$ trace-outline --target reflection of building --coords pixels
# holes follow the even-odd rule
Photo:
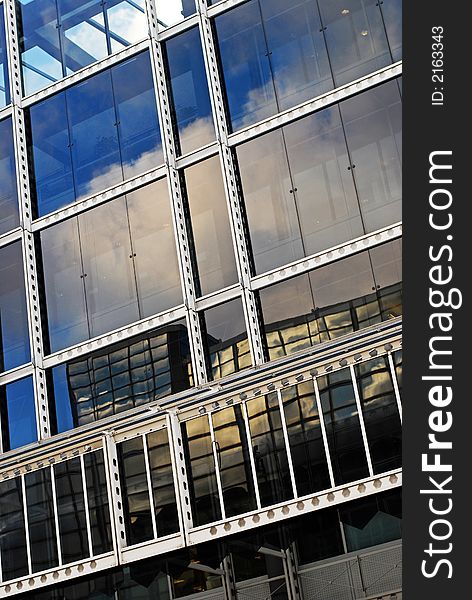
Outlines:
[[[344,600],[401,598],[401,314],[401,2],[361,0],[90,0],[0,0],[0,596],[29,600],[155,599],[236,600]]]

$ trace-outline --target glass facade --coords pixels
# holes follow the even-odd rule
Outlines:
[[[389,594],[400,588],[402,363],[401,188],[401,3],[397,0],[238,0],[222,3],[215,0],[89,0],[19,0],[6,6],[0,1],[0,594],[27,600],[142,600],[271,598],[278,600],[325,597],[323,580],[338,600]]]

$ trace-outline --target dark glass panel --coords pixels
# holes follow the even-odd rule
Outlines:
[[[156,519],[157,536],[160,537],[174,533],[179,532],[179,525],[174,483],[174,477],[169,446],[168,434],[166,428],[152,433],[147,436],[150,469],[155,513]]]
[[[3,6],[0,9],[0,108],[10,104],[9,76],[8,71],[7,44],[6,43],[5,30]]]
[[[127,179],[155,167],[163,162],[163,153],[150,59],[149,53],[142,53],[112,68],[113,91],[116,108],[116,116],[120,145],[120,154],[123,167],[123,178]],[[109,173],[104,173],[108,184]],[[100,181],[100,188],[107,187]]]
[[[398,386],[400,392],[401,394],[402,386],[402,351],[400,350],[393,353],[393,359]]]
[[[85,3],[81,0],[57,0],[57,9],[60,16],[61,27],[62,61],[67,75],[107,56],[108,52],[107,39],[103,16],[103,3],[99,0],[90,0]]]
[[[204,295],[236,283],[238,279],[233,247],[227,206],[219,158],[216,156],[185,169],[185,179],[193,236],[194,248],[197,264],[200,288],[200,293]]]
[[[29,377],[24,379],[11,383],[0,389],[0,403],[2,442],[3,452],[28,444],[37,440],[36,416],[32,377]]]
[[[84,455],[84,463],[89,511],[92,543],[93,555],[99,555],[111,551],[113,547],[112,540],[109,500],[106,478],[104,459],[102,450],[98,450]]]
[[[339,512],[344,531],[348,552],[359,550],[401,538],[401,520],[402,516],[401,491],[393,490],[361,500],[353,501],[341,506]]]
[[[58,521],[62,559],[64,565],[90,556],[88,545],[86,522],[85,505],[80,458],[74,458],[54,466]]]
[[[298,495],[303,496],[331,487],[319,415],[316,400],[313,382],[312,381],[282,390],[282,397],[294,472]]]
[[[238,7],[215,18],[215,23],[223,75],[230,118],[233,130],[249,125],[277,113],[276,98],[259,4],[257,0],[253,0]]]
[[[54,352],[77,343],[89,337],[89,332],[83,278],[83,270],[78,227],[76,217],[42,231],[40,235],[49,338],[50,351]]]
[[[332,374],[320,377],[317,381],[319,389],[322,408],[335,483],[337,485],[355,481],[369,476],[369,472],[367,463],[366,450],[364,445],[352,381],[349,369],[343,369]]]
[[[0,121],[0,235],[19,226],[19,212],[18,205],[14,148],[13,139],[12,120],[10,118]],[[0,40],[0,107],[1,103],[1,38]],[[0,18],[1,16],[1,7],[0,9]]]
[[[402,244],[401,240],[396,240],[380,246],[371,250],[370,257],[372,264],[379,302],[381,317],[383,321],[402,315],[403,310],[402,287]]]
[[[90,335],[94,337],[139,319],[136,284],[132,259],[132,254],[125,198],[121,197],[109,203],[99,206],[88,212],[82,214],[78,217],[81,248],[83,260],[85,291],[90,331]]]
[[[194,527],[222,519],[216,478],[213,452],[208,419],[207,415],[182,423],[182,430],[184,441],[184,449],[187,463],[188,479],[190,491]]]
[[[61,432],[88,423],[93,422],[189,388],[193,383],[188,335],[185,321],[180,321],[114,345],[103,350],[84,356],[52,369],[49,394],[55,405],[51,407],[51,414],[55,414],[57,431]]]
[[[120,162],[120,156],[116,123],[117,119],[115,111],[110,71],[107,70],[71,87],[66,91],[67,109],[71,133],[72,157],[77,199],[93,194],[121,181],[123,177]]]
[[[370,454],[374,473],[379,473],[389,471],[401,466],[402,454],[401,450],[402,438],[401,423],[387,357],[380,357],[357,365],[355,369]]]
[[[293,490],[290,476],[287,453],[284,438],[277,394],[273,393],[265,397],[256,398],[247,402],[247,407],[252,447],[262,507],[278,503],[293,498]]]
[[[210,375],[211,379],[218,379],[251,366],[252,362],[250,352],[241,299],[237,298],[224,304],[209,309],[204,312],[204,322],[206,334],[206,347],[211,371]]]
[[[354,176],[365,228],[368,233],[401,220],[402,181],[401,164],[402,125],[401,100],[396,81],[391,81],[340,103],[342,119],[344,124],[347,142],[352,162],[355,167],[352,171]]]
[[[30,133],[31,137],[30,146],[30,155],[33,165],[31,176],[32,187],[35,191],[37,213],[40,217],[74,201],[76,196],[72,165],[71,150],[65,96],[64,91],[32,106],[29,110]],[[26,6],[34,6],[33,2]]]
[[[377,70],[392,62],[387,41],[384,25],[378,3],[374,0],[318,0],[322,23],[325,28],[325,37],[333,75],[336,86],[342,85]]]
[[[215,138],[215,132],[212,115],[211,105],[200,38],[199,28],[195,27],[165,43],[170,78],[174,117],[179,141],[180,153],[184,154],[212,142]]]
[[[182,293],[168,189],[166,179],[162,179],[127,195],[127,203],[129,223],[132,243],[141,317],[149,316],[171,308],[182,303]]]
[[[216,590],[223,587],[222,577],[215,573],[207,572],[197,569],[192,568],[192,564],[201,564],[209,566],[214,569],[221,568],[222,559],[220,545],[215,542],[208,542],[197,546],[192,546],[176,554],[169,559],[167,566],[171,582],[172,598],[181,598],[207,591],[209,593],[204,595],[198,594],[200,598],[211,597],[220,598],[224,597],[224,592],[222,589]]]
[[[59,33],[60,32],[56,5],[55,0],[19,0],[20,32],[21,30],[20,45],[24,92],[28,95],[62,78],[63,73]]]
[[[0,372],[8,370],[30,361],[30,352],[25,288],[23,267],[22,248],[21,242],[17,242],[0,248]]]
[[[2,575],[2,580],[5,581],[27,575],[28,571],[28,560],[26,544],[26,534],[23,507],[23,496],[21,482],[21,477],[16,478],[0,482],[0,544]]]
[[[195,0],[156,0],[156,9],[159,29],[166,28],[177,23],[196,12]]]
[[[335,508],[329,508],[289,520],[289,536],[295,543],[299,565],[304,565],[319,561],[327,558],[344,554],[344,550],[338,513]]]
[[[53,499],[51,483],[51,472],[49,467],[25,474],[25,481],[29,534],[31,553],[32,573],[52,568],[58,564],[58,551],[54,518]]]
[[[279,111],[287,109],[326,92],[333,87],[325,41],[323,35],[318,11],[314,0],[297,0],[288,3],[284,0],[260,0],[261,11],[278,106]],[[257,97],[251,99],[256,102]]]
[[[402,56],[402,0],[383,0],[379,3],[387,32],[387,36],[393,61],[401,60]]]
[[[281,130],[276,130],[237,147],[237,156],[249,227],[253,257],[257,274],[304,257],[304,247],[301,237],[300,224],[287,157],[284,137]]]
[[[252,475],[248,443],[243,415],[241,406],[235,406],[213,413],[212,417],[216,447],[218,458],[220,476],[226,515],[228,517],[254,510],[256,506],[254,483]]]
[[[107,17],[107,26],[109,31],[110,47],[112,52],[118,51],[146,37],[147,31],[147,25],[144,0],[132,0],[131,2],[127,0],[106,0],[105,5]]]
[[[118,444],[118,451],[121,474],[123,506],[128,545],[133,545],[153,538],[153,527],[147,478],[143,445],[143,440],[141,436]]]

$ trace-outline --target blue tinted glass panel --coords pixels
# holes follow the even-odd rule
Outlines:
[[[51,228],[41,231],[41,243],[50,350],[52,352],[72,345],[87,338],[89,334],[86,311],[82,261],[79,243],[79,236],[76,217],[58,224]]]
[[[58,18],[55,0],[20,0],[18,5],[22,35],[20,39],[20,45],[24,92],[28,95],[62,78],[63,72],[61,53]]]
[[[30,358],[30,354],[27,313],[21,242],[17,242],[0,249],[0,371],[8,370],[28,362]]]
[[[379,4],[376,0],[318,0],[331,66],[336,86],[344,84],[376,70],[392,62]]]
[[[118,51],[146,37],[147,31],[147,27],[145,13],[145,4],[144,0],[135,0],[131,1],[127,0],[108,0],[104,3],[107,14],[107,24],[109,31],[110,47],[112,52]]]
[[[267,44],[265,39],[259,4],[257,0],[252,0],[216,18],[215,23],[222,67],[231,122],[234,129],[248,125],[272,115],[277,112],[276,96],[269,61]]]
[[[6,451],[28,444],[37,440],[35,406],[32,377],[28,377],[5,386],[5,398],[0,391],[0,396],[2,404],[1,408],[2,434],[3,450]]]
[[[69,134],[68,129],[65,93],[60,93],[31,107],[29,114],[31,139],[30,147],[33,165],[37,210],[38,216],[51,212],[73,201],[75,197]]]
[[[113,99],[112,86],[110,71],[105,71],[67,90],[66,95],[68,113],[71,132],[72,154],[73,165],[76,187],[77,199],[89,195],[106,188],[122,180],[122,173],[119,150],[116,117]]]
[[[10,103],[9,81],[7,56],[4,20],[3,5],[1,5],[0,8],[0,108]]]
[[[156,9],[159,29],[163,29],[179,22],[185,18],[196,13],[195,0],[156,0]]]
[[[176,123],[181,153],[185,154],[214,140],[215,136],[210,100],[205,72],[205,67],[198,26],[170,40],[166,44],[167,58],[171,84],[174,118]]]
[[[143,53],[113,68],[112,72],[113,88],[115,99],[124,180],[155,167],[163,162],[162,146],[149,53]]]
[[[19,215],[16,184],[16,174],[14,152],[12,124],[11,119],[6,119],[0,122],[0,234],[4,233],[19,226]]]

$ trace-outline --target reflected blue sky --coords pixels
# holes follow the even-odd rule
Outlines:
[[[6,49],[5,27],[4,20],[3,2],[0,6],[0,109],[10,103],[9,79],[8,72],[8,63]]]
[[[0,235],[18,226],[19,224],[19,212],[17,194],[16,173],[14,155],[12,120],[10,118],[0,121]]]
[[[2,432],[3,450],[5,451],[14,449],[30,443],[37,440],[35,408],[32,377],[28,377],[5,386],[4,390],[0,390],[0,397],[2,404]]]

